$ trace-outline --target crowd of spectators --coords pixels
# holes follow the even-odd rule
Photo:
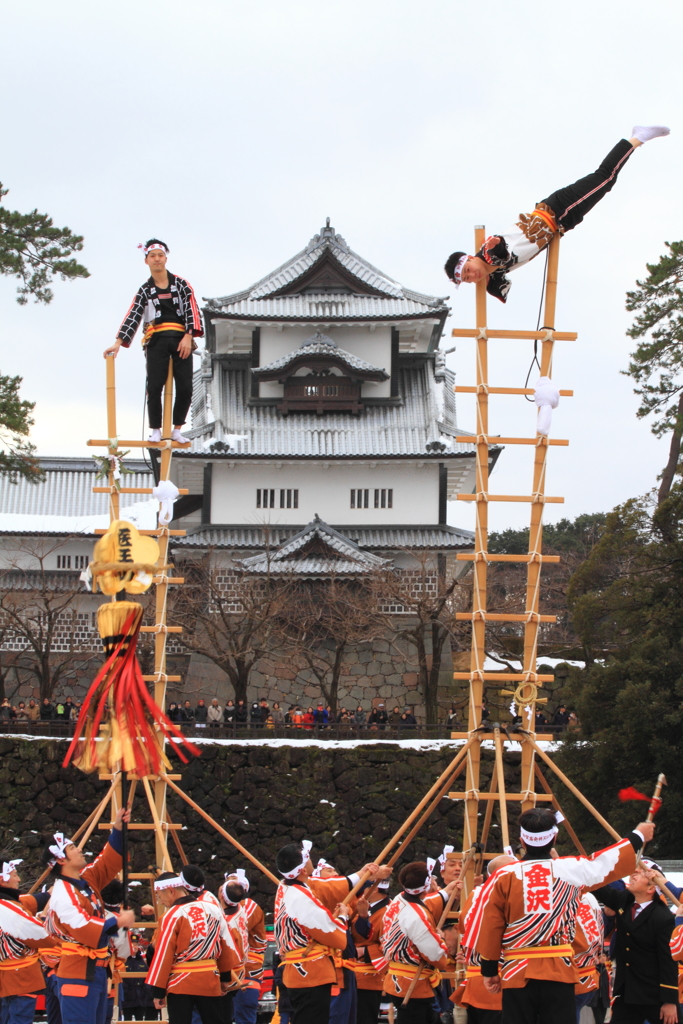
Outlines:
[[[54,722],[66,725],[76,721],[81,709],[81,701],[74,701],[70,696],[63,700],[59,699],[52,701],[46,698],[41,701],[31,699],[27,702],[22,700],[13,705],[7,697],[0,704],[0,723],[7,722],[14,722],[18,725],[24,723],[28,727],[35,727],[38,723]]]
[[[274,729],[287,727],[307,730],[328,729],[334,726],[356,731],[367,730],[379,732],[416,729],[418,723],[411,708],[402,708],[396,704],[391,710],[381,701],[367,710],[360,704],[354,709],[343,706],[335,713],[321,701],[314,705],[292,705],[285,711],[276,700],[271,706],[265,698],[250,704],[243,700],[228,700],[224,706],[215,698],[208,703],[200,698],[195,705],[188,699],[183,702],[171,702],[166,709],[169,719],[179,725],[189,725],[199,729],[217,730],[227,726],[233,729]],[[74,724],[82,707],[81,700],[67,699],[19,701],[13,705],[7,697],[0,704],[0,724],[13,722],[18,727],[23,724],[34,731],[40,723]],[[536,732],[560,733],[579,726],[577,714],[562,703],[551,716],[537,706],[535,721]],[[467,709],[462,706],[453,706],[447,711],[446,724],[453,732],[467,729]],[[489,721],[491,714],[484,701],[481,708],[482,723]]]
[[[201,698],[193,708],[191,701],[171,702],[167,710],[168,718],[177,724],[190,723],[196,728],[218,729],[225,726],[237,729],[273,729],[288,727],[306,730],[327,729],[334,725],[357,730],[371,730],[381,732],[387,729],[414,729],[418,722],[410,709],[402,709],[397,705],[389,712],[384,703],[379,703],[368,711],[360,704],[354,710],[342,706],[335,714],[330,707],[321,702],[314,706],[292,705],[285,711],[276,700],[272,705],[264,698],[249,705],[243,700],[234,701],[229,699],[223,707],[215,697],[209,705]]]

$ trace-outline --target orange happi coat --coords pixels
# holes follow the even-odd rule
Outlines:
[[[47,931],[61,943],[62,954],[57,973],[60,978],[92,980],[95,964],[105,965],[109,958],[108,935],[104,934],[104,928],[110,915],[105,913],[99,893],[121,870],[122,858],[109,841],[95,861],[81,872],[80,878],[88,885],[92,892],[89,896],[68,879],[59,877],[55,882],[50,900],[47,921]]]
[[[402,892],[393,899],[385,912],[381,937],[383,954],[388,963],[384,991],[391,996],[405,996],[423,961],[425,966],[413,991],[414,999],[429,998],[440,979],[439,971],[447,967],[447,947],[436,930],[432,916],[419,897]]]
[[[532,978],[575,984],[579,983],[579,973],[573,963],[573,944],[579,900],[584,891],[596,889],[628,874],[635,868],[635,853],[641,842],[635,835],[633,842],[628,837],[589,857],[563,857],[545,860],[527,860],[499,869],[484,886],[475,911],[469,914],[465,938],[466,945],[480,953],[484,975],[489,968],[486,962],[497,964],[502,957],[500,972],[503,987],[523,987],[527,979]]]
[[[45,988],[44,978],[40,967],[38,950],[57,946],[56,940],[49,936],[42,922],[34,916],[37,909],[37,901],[33,896],[27,895],[16,898],[13,890],[2,887],[0,898],[0,997],[35,994]]]
[[[352,925],[352,935],[357,951],[357,965],[353,967],[359,989],[379,991],[383,990],[388,965],[383,953],[381,942],[382,927],[386,910],[391,901],[387,895],[370,905],[368,921],[369,925],[369,932],[367,937],[357,930],[358,917],[354,918]]]
[[[275,900],[275,937],[284,966],[283,973],[283,984],[288,988],[306,988],[326,984],[335,984],[337,979],[334,961],[335,954],[340,957],[347,944],[346,923],[333,917],[330,911],[305,882],[298,880],[287,880],[279,884]]]
[[[158,996],[166,992],[217,997],[221,995],[221,980],[230,981],[230,972],[241,967],[241,959],[221,909],[212,902],[195,900],[191,895],[180,899],[164,914],[155,951],[145,982],[155,989]]]

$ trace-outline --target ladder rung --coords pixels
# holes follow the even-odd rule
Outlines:
[[[139,535],[154,536],[158,537],[162,535],[160,528],[155,530],[138,530]],[[168,536],[187,536],[187,531],[185,530],[168,530]],[[93,530],[95,535],[105,535],[109,531],[106,529],[98,529]]]
[[[527,563],[533,560],[537,561],[537,556],[533,555],[522,555],[492,554],[486,553],[486,557],[483,561],[498,562]],[[471,561],[476,561],[476,553],[456,553],[456,560]],[[561,560],[561,556],[551,555],[540,555],[542,563],[559,563]]]
[[[98,774],[98,778],[103,781],[112,781],[119,774],[102,773]],[[133,772],[129,772],[127,777],[129,781],[139,781],[140,776]],[[182,774],[168,774],[167,778],[178,781],[182,779]],[[145,777],[150,781],[154,782],[159,781],[160,777],[157,775],[149,775]],[[170,679],[176,678],[180,679],[182,677],[167,677]]]
[[[551,742],[556,740],[558,736],[551,734],[535,734],[536,741],[546,741]],[[450,735],[452,739],[469,739],[470,735],[468,732],[452,732]],[[493,741],[493,733],[481,733],[480,738],[482,741],[488,739]],[[506,735],[501,735],[502,742],[511,741],[517,742],[514,738],[514,736],[510,738]]]
[[[557,497],[541,495],[540,499],[532,495],[498,495],[486,494],[481,497],[476,494],[458,494],[456,499],[464,501],[488,501],[509,502],[546,503],[564,503],[564,497]]]
[[[526,675],[522,673],[509,673],[483,672],[484,681],[499,681],[503,682],[514,681],[526,681]],[[555,675],[531,673],[536,677],[527,681],[538,682],[549,682],[554,681]],[[453,672],[453,678],[469,680],[472,676],[473,672]]]
[[[552,340],[576,341],[578,336],[575,332],[543,331],[520,331],[500,329],[489,329],[485,327],[470,329],[452,329],[451,337],[478,338],[481,332],[485,333],[488,339],[529,340],[541,340],[546,338],[547,333],[552,333]]]
[[[124,487],[111,489],[111,487],[92,487],[92,493],[115,493],[113,492],[124,494],[153,494],[153,488],[130,488]],[[190,493],[187,488],[179,488],[179,495],[186,495]]]
[[[498,793],[480,792],[477,798],[479,800],[488,800],[499,801],[500,797]],[[522,801],[528,799],[525,794],[518,794],[505,792],[505,801]],[[460,792],[454,792],[448,794],[449,799],[456,800],[463,800],[467,799],[467,794]],[[534,798],[538,801],[553,801],[553,796],[549,794],[536,794]]]
[[[506,437],[491,435],[484,435],[481,443],[476,435],[460,435],[455,437],[455,441],[459,443],[467,443],[472,444],[483,443],[488,445],[503,444],[537,445],[538,438],[520,438]],[[545,437],[545,442],[551,446],[568,446],[570,441],[562,439],[550,439]],[[538,447],[544,447],[546,444],[543,444]],[[109,491],[106,488],[102,490]]]
[[[468,386],[459,386],[457,385],[452,388],[457,393],[478,393],[480,387],[487,390],[482,393],[494,394],[517,395],[527,395],[531,396],[536,392],[531,388],[517,388],[495,387],[486,385]],[[574,397],[574,390],[558,390],[561,397]]]
[[[152,830],[156,829],[156,825],[152,823],[151,824],[141,823],[129,823],[127,827],[132,830]],[[162,828],[165,830],[182,830],[183,826],[180,824],[169,824],[165,823]],[[110,830],[114,825],[113,821],[110,823],[99,823],[98,828],[104,830]]]
[[[167,675],[165,682],[178,682],[182,681],[182,676],[178,675]],[[154,675],[143,675],[142,678],[144,681],[151,682],[162,682],[165,680],[157,680],[157,677]],[[181,778],[181,776],[177,776],[177,778]]]
[[[184,584],[185,580],[183,577],[168,577],[164,580],[159,576],[153,577],[153,582],[158,585],[164,585],[168,584],[179,585]],[[158,581],[163,581],[161,583]]]
[[[128,440],[118,440],[117,449],[110,449],[116,452],[119,448],[126,447],[131,447],[155,449],[162,449],[166,448],[165,442],[155,442]],[[90,439],[85,443],[90,446],[111,448],[109,439],[97,439],[99,440]],[[183,444],[174,441],[170,443],[172,449],[186,449],[191,446],[191,442]]]
[[[140,632],[151,633],[157,632],[164,633],[162,632],[173,633],[183,633],[183,627],[177,626],[165,626],[163,630],[158,631],[156,626],[140,626]]]
[[[538,619],[528,620],[529,613],[523,614],[509,614],[484,612],[484,621],[509,622],[524,622],[531,621],[550,622],[554,623],[557,622],[557,616],[553,615],[540,615]],[[480,613],[476,612],[459,612],[455,614],[457,620],[477,620]]]

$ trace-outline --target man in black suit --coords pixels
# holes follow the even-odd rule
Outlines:
[[[658,894],[648,862],[642,862],[631,875],[625,889],[620,890],[607,886],[594,890],[593,895],[603,904],[616,912],[616,974],[614,983],[613,1024],[656,1024],[661,1020],[663,1024],[678,1024],[678,978],[677,965],[671,955],[669,943],[675,923],[674,917]]]

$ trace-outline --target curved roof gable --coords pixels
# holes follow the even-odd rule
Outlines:
[[[223,310],[227,307],[290,295],[296,295],[304,291],[332,294],[336,292],[370,296],[382,299],[404,300],[436,310],[443,310],[447,299],[422,294],[406,288],[350,249],[344,238],[334,230],[328,217],[326,225],[311,239],[306,248],[246,290],[227,296],[205,300],[212,309]]]
[[[259,379],[279,379],[283,374],[293,372],[299,367],[313,367],[332,363],[363,379],[380,381],[389,379],[389,375],[383,368],[377,367],[354,355],[338,347],[333,340],[318,331],[305,341],[300,348],[266,365],[252,369],[252,374]]]

